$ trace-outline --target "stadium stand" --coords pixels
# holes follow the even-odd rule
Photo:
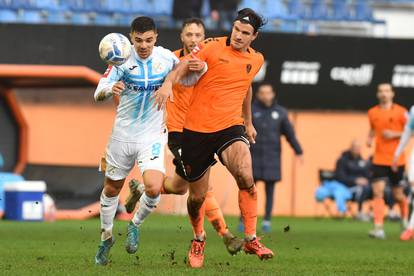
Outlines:
[[[138,1],[128,0],[0,0],[0,22],[15,23],[40,24],[44,23],[57,24],[100,25],[128,26],[132,17],[139,15],[148,15],[154,17],[161,27],[168,27],[175,26],[172,17],[172,8],[174,0],[142,0]],[[339,23],[346,28],[348,23],[355,27],[355,23],[376,25],[385,23],[374,18],[372,5],[414,5],[414,0],[379,0],[375,1],[357,0],[241,0],[239,7],[249,7],[258,11],[268,19],[269,24],[265,27],[265,31],[298,32],[305,32],[320,22],[324,24],[328,22]],[[204,0],[202,15],[207,20],[210,14],[209,0]]]

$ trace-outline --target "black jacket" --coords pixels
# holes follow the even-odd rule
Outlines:
[[[267,107],[258,101],[255,101],[252,107],[253,123],[257,131],[256,144],[251,145],[251,150],[253,165],[253,171],[255,180],[275,181],[280,181],[281,177],[281,162],[280,158],[281,154],[281,135],[284,135],[296,154],[299,155],[303,153],[301,146],[296,138],[294,130],[289,120],[287,110],[281,106],[275,103],[271,107]]]
[[[365,161],[361,156],[356,157],[355,158],[349,150],[342,153],[341,157],[337,160],[335,172],[335,176],[336,180],[344,184],[349,187],[352,187],[356,185],[355,180],[358,177],[362,177],[369,178],[369,162]]]
[[[173,7],[173,18],[181,20],[193,17],[197,17],[200,18],[201,16],[201,7],[202,9],[203,0],[174,0]]]

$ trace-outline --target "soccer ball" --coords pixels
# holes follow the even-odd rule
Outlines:
[[[129,57],[131,53],[131,44],[127,37],[119,33],[110,33],[103,38],[100,42],[99,46],[99,50],[100,58],[105,62],[110,65],[114,65],[118,66],[124,64]]]

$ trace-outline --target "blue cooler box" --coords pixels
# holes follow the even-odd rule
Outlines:
[[[4,187],[5,199],[5,219],[21,221],[43,221],[43,215],[44,211],[43,202],[43,196],[46,190],[46,186],[45,182],[41,181],[22,181],[18,182],[6,183]]]

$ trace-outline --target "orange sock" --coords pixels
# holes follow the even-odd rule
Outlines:
[[[254,184],[250,189],[246,190],[239,190],[239,206],[244,224],[244,228],[245,228],[244,232],[246,237],[252,237],[256,235],[257,212],[257,192]]]
[[[374,222],[375,225],[383,225],[384,223],[385,204],[385,202],[383,198],[374,198],[372,201],[373,206]]]
[[[190,220],[193,230],[196,239],[197,238],[204,236],[204,220],[205,206],[204,202],[200,203],[199,202],[191,201],[189,196],[187,203],[187,207]]]
[[[400,210],[401,214],[401,218],[404,219],[408,219],[409,212],[409,208],[408,201],[407,197],[404,196],[404,197],[399,203]]]
[[[212,191],[208,191],[206,195],[205,204],[204,202],[205,208],[205,215],[219,235],[222,236],[227,233],[228,229],[223,216],[222,212],[216,199]]]

